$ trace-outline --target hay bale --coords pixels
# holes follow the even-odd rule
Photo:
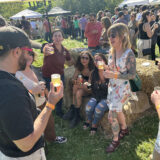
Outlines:
[[[143,59],[139,59],[137,58],[136,60],[137,64],[137,68],[136,66],[137,72],[142,81],[142,91],[146,93],[148,96],[149,98],[150,96],[153,91],[155,86],[160,86],[160,71],[157,66],[156,66],[154,61]],[[151,64],[148,66],[143,66],[142,64],[146,63],[144,62],[148,62]]]
[[[79,55],[82,51],[85,51],[89,49],[86,48],[72,48],[74,49],[70,49],[69,51],[72,58],[74,62],[74,64],[75,64]]]
[[[72,87],[71,80],[75,71],[75,67],[73,66],[69,67],[64,70],[64,78],[65,82],[64,91],[64,95],[63,100],[65,107],[69,107],[72,103]]]
[[[131,126],[134,122],[145,114],[145,111],[151,107],[149,103],[148,97],[144,92],[140,91],[138,93],[137,91],[137,96],[139,100],[137,101],[130,101],[124,106],[123,111],[125,115],[127,126]],[[108,121],[108,113],[106,113],[100,122],[100,125],[105,134],[111,133],[111,129],[110,125]]]

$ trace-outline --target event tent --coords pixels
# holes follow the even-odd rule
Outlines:
[[[124,7],[122,6],[127,5],[128,7],[132,7],[136,5],[149,5],[149,0],[124,0],[123,2],[119,4],[119,7]]]
[[[155,5],[160,4],[160,0],[149,0],[149,2],[151,5]]]
[[[21,19],[23,15],[24,16],[27,18],[38,18],[42,17],[42,14],[39,13],[28,9],[26,9],[18,13],[11,17],[9,18],[11,19],[15,19],[13,20],[20,19]]]
[[[48,13],[49,16],[54,16],[68,14],[72,12],[70,11],[68,11],[63,9],[59,7],[55,7],[51,9]]]

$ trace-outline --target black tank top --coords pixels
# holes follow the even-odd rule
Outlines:
[[[139,31],[139,39],[150,39],[147,35],[147,33],[145,31],[144,33],[143,26],[144,23],[140,23],[138,27]]]

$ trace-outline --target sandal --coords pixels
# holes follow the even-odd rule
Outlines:
[[[83,127],[84,130],[87,130],[89,128],[90,124],[88,122],[84,122]]]
[[[97,128],[93,127],[90,129],[90,135],[95,135],[97,131]]]
[[[125,136],[129,135],[129,131],[128,127],[125,129],[120,129],[119,136],[119,140],[123,139]]]
[[[107,153],[111,153],[115,151],[118,147],[120,143],[119,139],[118,141],[116,141],[112,140],[111,144],[107,147],[106,151]]]

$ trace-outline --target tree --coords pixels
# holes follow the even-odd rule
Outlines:
[[[59,6],[65,9],[70,10],[74,13],[76,12],[83,13],[96,13],[100,10],[108,9],[113,12],[114,8],[123,0],[54,0],[57,7],[58,6]]]
[[[23,3],[2,3],[0,6],[0,14],[4,17],[8,19],[8,18],[17,13],[23,10],[24,8]]]

